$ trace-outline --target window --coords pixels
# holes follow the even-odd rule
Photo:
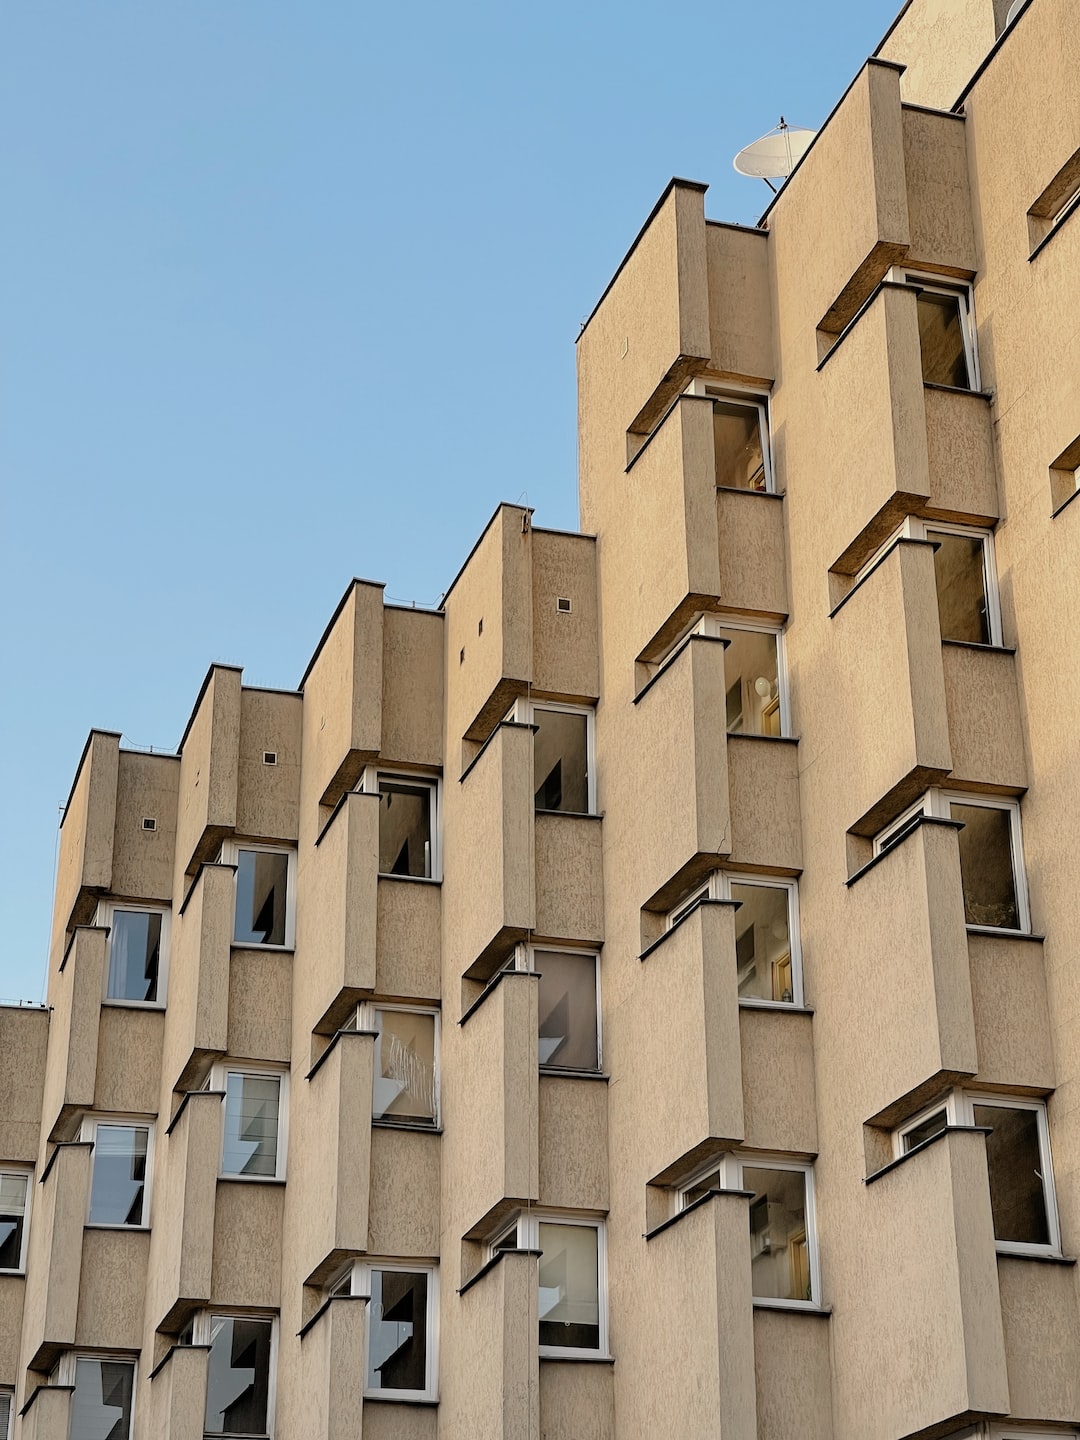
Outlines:
[[[975,338],[975,330],[971,287],[960,283],[949,284],[937,276],[926,276],[904,271],[892,271],[889,278],[915,288],[917,292],[917,312],[924,383],[968,390],[978,390],[980,385]]]
[[[932,788],[925,796],[875,837],[874,854],[879,854],[892,847],[913,829],[923,815],[951,819],[963,824],[959,834],[960,862],[967,927],[1029,933],[1030,923],[1021,840],[1019,804],[1015,801],[990,798],[982,795],[963,795]]]
[[[107,902],[99,907],[98,924],[109,927],[106,999],[149,1004],[163,1003],[165,990],[165,961],[169,911],[130,907]]]
[[[384,1399],[437,1399],[437,1349],[438,1273],[436,1267],[414,1262],[355,1261],[332,1288],[332,1293],[369,1296],[365,1393]]]
[[[894,1137],[894,1151],[899,1157],[953,1125],[987,1127],[986,1145],[991,1207],[998,1251],[1017,1253],[1061,1253],[1045,1102],[954,1089],[943,1099],[900,1126]]]
[[[599,958],[595,952],[532,948],[521,946],[507,968],[536,972],[538,976],[538,1057],[541,1070],[598,1073],[601,1068],[599,978]]]
[[[221,1174],[227,1178],[280,1179],[284,1177],[286,1144],[284,1092],[288,1078],[283,1072],[215,1067],[206,1088],[224,1090],[224,1118]]]
[[[437,1010],[381,1006],[365,1003],[358,1010],[355,1028],[375,1032],[372,1117],[376,1120],[431,1128],[439,1123],[439,1018]]]
[[[1050,468],[1051,492],[1052,509],[1054,513],[1061,509],[1076,492],[1080,481],[1080,435],[1057,457]]]
[[[53,1374],[54,1383],[74,1386],[71,1399],[69,1440],[130,1440],[134,1410],[135,1362],[131,1359],[102,1356],[86,1356],[69,1353],[62,1356]]]
[[[769,429],[766,397],[747,392],[724,390],[697,379],[691,385],[688,393],[705,396],[712,400],[715,482],[718,488],[733,488],[762,493],[774,490],[769,447]]]
[[[30,1175],[28,1171],[12,1170],[0,1170],[0,1273],[24,1271],[28,1231],[27,1221],[30,1197]],[[5,1434],[0,1426],[0,1440]]]
[[[607,1354],[606,1282],[605,1273],[605,1232],[603,1222],[550,1216],[530,1212],[519,1216],[512,1226],[500,1233],[491,1244],[491,1252],[519,1249],[539,1251],[538,1276],[539,1353],[560,1356]]]
[[[855,578],[856,584],[877,564],[882,555],[899,538],[927,540],[934,544],[934,565],[941,640],[1001,646],[1002,636],[993,537],[990,531],[980,528],[927,520],[912,515],[862,567]]]
[[[88,1221],[90,1225],[121,1227],[143,1227],[149,1224],[149,1195],[151,1140],[151,1126],[118,1120],[106,1121],[89,1117],[83,1121],[80,1138],[93,1144],[91,1182]]]
[[[0,1440],[10,1440],[13,1419],[14,1399],[13,1393],[9,1390],[1,1390],[0,1395]]]
[[[594,711],[590,708],[553,703],[535,704],[522,699],[516,702],[508,717],[509,721],[534,725],[534,793],[536,810],[583,814],[596,813]]]
[[[749,1215],[752,1293],[757,1302],[817,1308],[821,1304],[814,1216],[812,1167],[808,1163],[775,1156],[733,1152],[723,1156],[679,1191],[680,1210],[713,1191],[742,1190],[751,1192]]]
[[[1056,229],[1071,215],[1080,208],[1080,150],[1076,150],[1069,158],[1048,184],[1027,213],[1030,245],[1032,258]]]
[[[703,899],[732,900],[738,903],[735,924],[739,1000],[765,1004],[803,1004],[797,884],[794,880],[717,871],[668,914],[667,925],[669,930]]]
[[[724,616],[705,616],[699,633],[717,636],[727,642],[724,653],[726,700],[726,727],[729,734],[779,736],[791,734],[782,663],[782,635],[778,627],[744,626]]]
[[[222,862],[236,865],[236,898],[233,943],[238,946],[268,946],[291,949],[294,943],[295,850],[263,846],[227,844],[222,847]]]
[[[205,1311],[197,1313],[184,1339],[191,1343],[209,1346],[208,1371],[204,1431],[205,1436],[266,1437],[273,1433],[273,1377],[276,1358],[276,1328],[274,1320],[268,1316],[224,1314]]]
[[[438,779],[411,775],[390,775],[368,766],[359,787],[367,793],[380,795],[379,822],[379,874],[434,879],[440,878],[438,834]]]

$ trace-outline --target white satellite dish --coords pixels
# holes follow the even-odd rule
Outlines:
[[[815,137],[816,132],[805,128],[790,127],[782,116],[775,129],[741,150],[734,159],[734,167],[738,173],[762,179],[774,189],[770,182],[771,178],[784,179],[790,174]]]

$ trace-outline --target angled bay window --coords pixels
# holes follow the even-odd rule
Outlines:
[[[234,945],[252,947],[293,948],[295,932],[295,849],[279,847],[229,843],[222,847],[222,862],[236,865],[236,896],[233,938]]]
[[[439,1124],[439,1013],[435,1010],[416,1007],[396,1007],[365,1003],[358,1008],[355,1026],[358,1030],[375,1032],[372,1118],[377,1121],[427,1129]]]
[[[348,1294],[369,1297],[365,1381],[365,1394],[388,1400],[433,1400],[437,1398],[438,1350],[438,1272],[436,1266],[410,1261],[353,1261],[331,1288],[331,1294]]]
[[[700,379],[692,382],[688,393],[708,397],[712,403],[715,482],[718,488],[732,488],[760,493],[771,492],[774,488],[770,454],[767,400],[765,396],[751,392],[721,388]]]
[[[507,968],[538,972],[538,1055],[540,1070],[597,1073],[601,1070],[600,1002],[599,995],[599,956],[594,952],[520,946]]]
[[[134,1359],[108,1355],[80,1355],[70,1351],[61,1357],[51,1376],[51,1383],[72,1387],[68,1440],[129,1440],[133,1430],[135,1380],[136,1365]]]
[[[704,899],[737,901],[735,924],[739,999],[749,1003],[803,1005],[803,994],[799,938],[797,881],[735,872],[715,871],[704,884],[698,887],[667,915],[667,929],[675,925]]]
[[[923,275],[897,268],[888,275],[891,280],[914,288],[917,292],[917,312],[924,383],[977,391],[980,387],[972,292],[971,287],[961,282],[944,281],[940,276]]]
[[[379,824],[379,874],[431,879],[440,879],[439,806],[439,783],[436,777],[408,774],[390,774],[370,765],[365,770],[359,788],[362,792],[380,795]]]
[[[215,1066],[205,1088],[224,1091],[221,1175],[226,1178],[262,1180],[283,1178],[285,1173],[286,1115],[285,1095],[287,1080],[286,1073],[261,1069]]]
[[[539,1343],[541,1355],[566,1356],[607,1355],[605,1229],[602,1221],[551,1216],[532,1211],[522,1214],[490,1243],[491,1254],[501,1250],[539,1250],[538,1279]]]
[[[791,733],[783,658],[782,630],[777,626],[744,624],[726,615],[708,615],[703,617],[694,631],[727,641],[724,654],[726,701],[726,726],[728,733],[770,736],[785,736]]]
[[[895,1155],[902,1156],[952,1126],[978,1126],[987,1128],[986,1147],[991,1206],[997,1250],[1007,1253],[1036,1254],[1060,1254],[1060,1239],[1045,1102],[957,1089],[898,1128],[893,1137]]]
[[[28,1233],[28,1214],[30,1199],[30,1172],[22,1170],[4,1169],[0,1171],[0,1273],[20,1273],[24,1271]],[[0,1428],[0,1440],[4,1435]]]
[[[900,538],[930,541],[934,546],[934,565],[941,640],[976,644],[1002,646],[1002,633],[993,534],[985,528],[935,521],[911,515],[862,567],[855,578],[856,583],[872,570],[886,551]]]
[[[99,906],[98,924],[109,928],[106,999],[133,1003],[164,1004],[169,911],[124,905],[114,902],[104,902]]]
[[[149,1192],[152,1140],[152,1127],[118,1120],[105,1120],[87,1116],[81,1127],[81,1140],[93,1142],[88,1223],[95,1226],[144,1227],[149,1223]]]
[[[960,821],[959,848],[966,923],[969,929],[1031,932],[1020,825],[1020,809],[1018,801],[945,791],[935,787],[874,838],[875,855],[890,849],[915,827],[923,815]]]
[[[595,715],[592,708],[551,702],[535,703],[519,698],[507,717],[512,722],[532,725],[535,730],[533,741],[534,767],[533,784],[536,810],[593,815],[596,807],[595,772]]]
[[[0,1440],[11,1440],[13,1421],[14,1393],[6,1388],[0,1391]]]
[[[182,1338],[187,1343],[209,1346],[204,1436],[267,1437],[273,1434],[274,1376],[276,1357],[276,1322],[268,1315],[232,1314],[202,1311],[195,1316]]]
[[[755,1302],[809,1308],[819,1308],[821,1293],[815,1230],[812,1168],[809,1163],[780,1156],[731,1152],[709,1166],[678,1191],[678,1208],[684,1209],[714,1191],[739,1190],[751,1192],[749,1218],[752,1291]]]

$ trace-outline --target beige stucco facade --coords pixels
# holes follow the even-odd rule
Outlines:
[[[21,1235],[0,1271],[0,1440],[67,1440],[86,1440],[85,1377],[105,1361],[127,1378],[132,1436],[182,1440],[223,1433],[314,1440],[929,1440],[1080,1435],[1080,992],[1072,831],[1080,802],[1080,667],[1070,618],[1080,601],[1080,219],[1066,203],[1080,182],[1080,25],[1069,0],[979,0],[911,0],[755,229],[705,219],[705,185],[672,180],[580,334],[580,535],[544,530],[521,505],[501,505],[435,611],[389,606],[378,583],[352,581],[294,692],[247,688],[236,667],[212,665],[174,757],[124,750],[114,732],[90,732],[61,829],[46,1008],[0,1008],[0,1177],[27,1177]],[[265,1326],[269,1349],[235,1371],[260,1394],[229,1430],[209,1421],[222,1319]],[[148,1137],[127,1217],[93,1219],[109,1161],[99,1124]],[[979,555],[981,639],[956,638],[941,565],[951,536]],[[968,365],[964,384],[929,378],[924,293],[943,295]],[[160,927],[151,999],[134,995],[118,937],[132,912]],[[727,483],[718,425],[754,423],[763,464],[751,483]],[[426,1357],[427,1379],[391,1389],[372,1359],[396,1322],[395,1344]],[[599,977],[595,1017],[550,1004],[556,964]],[[423,1278],[425,1304],[402,1321],[372,1290],[398,1271]],[[592,1061],[553,1064],[566,1029],[592,1045]],[[985,909],[984,885],[1012,885],[1007,919]],[[553,1236],[573,1233],[564,1272],[552,1269]],[[233,1108],[245,1082],[261,1088],[258,1111]],[[783,909],[746,928],[762,896]],[[394,1022],[434,1039],[390,1041]],[[1010,1151],[1002,1115],[1028,1137]]]

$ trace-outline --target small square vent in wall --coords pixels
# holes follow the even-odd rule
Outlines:
[[[572,612],[572,600],[568,597],[557,597],[557,612],[567,614]]]
[[[155,831],[157,825],[156,818],[148,817],[144,817],[142,821],[142,829],[145,831]]]
[[[263,763],[267,765],[277,765],[277,752],[269,751],[265,751],[263,754]]]

